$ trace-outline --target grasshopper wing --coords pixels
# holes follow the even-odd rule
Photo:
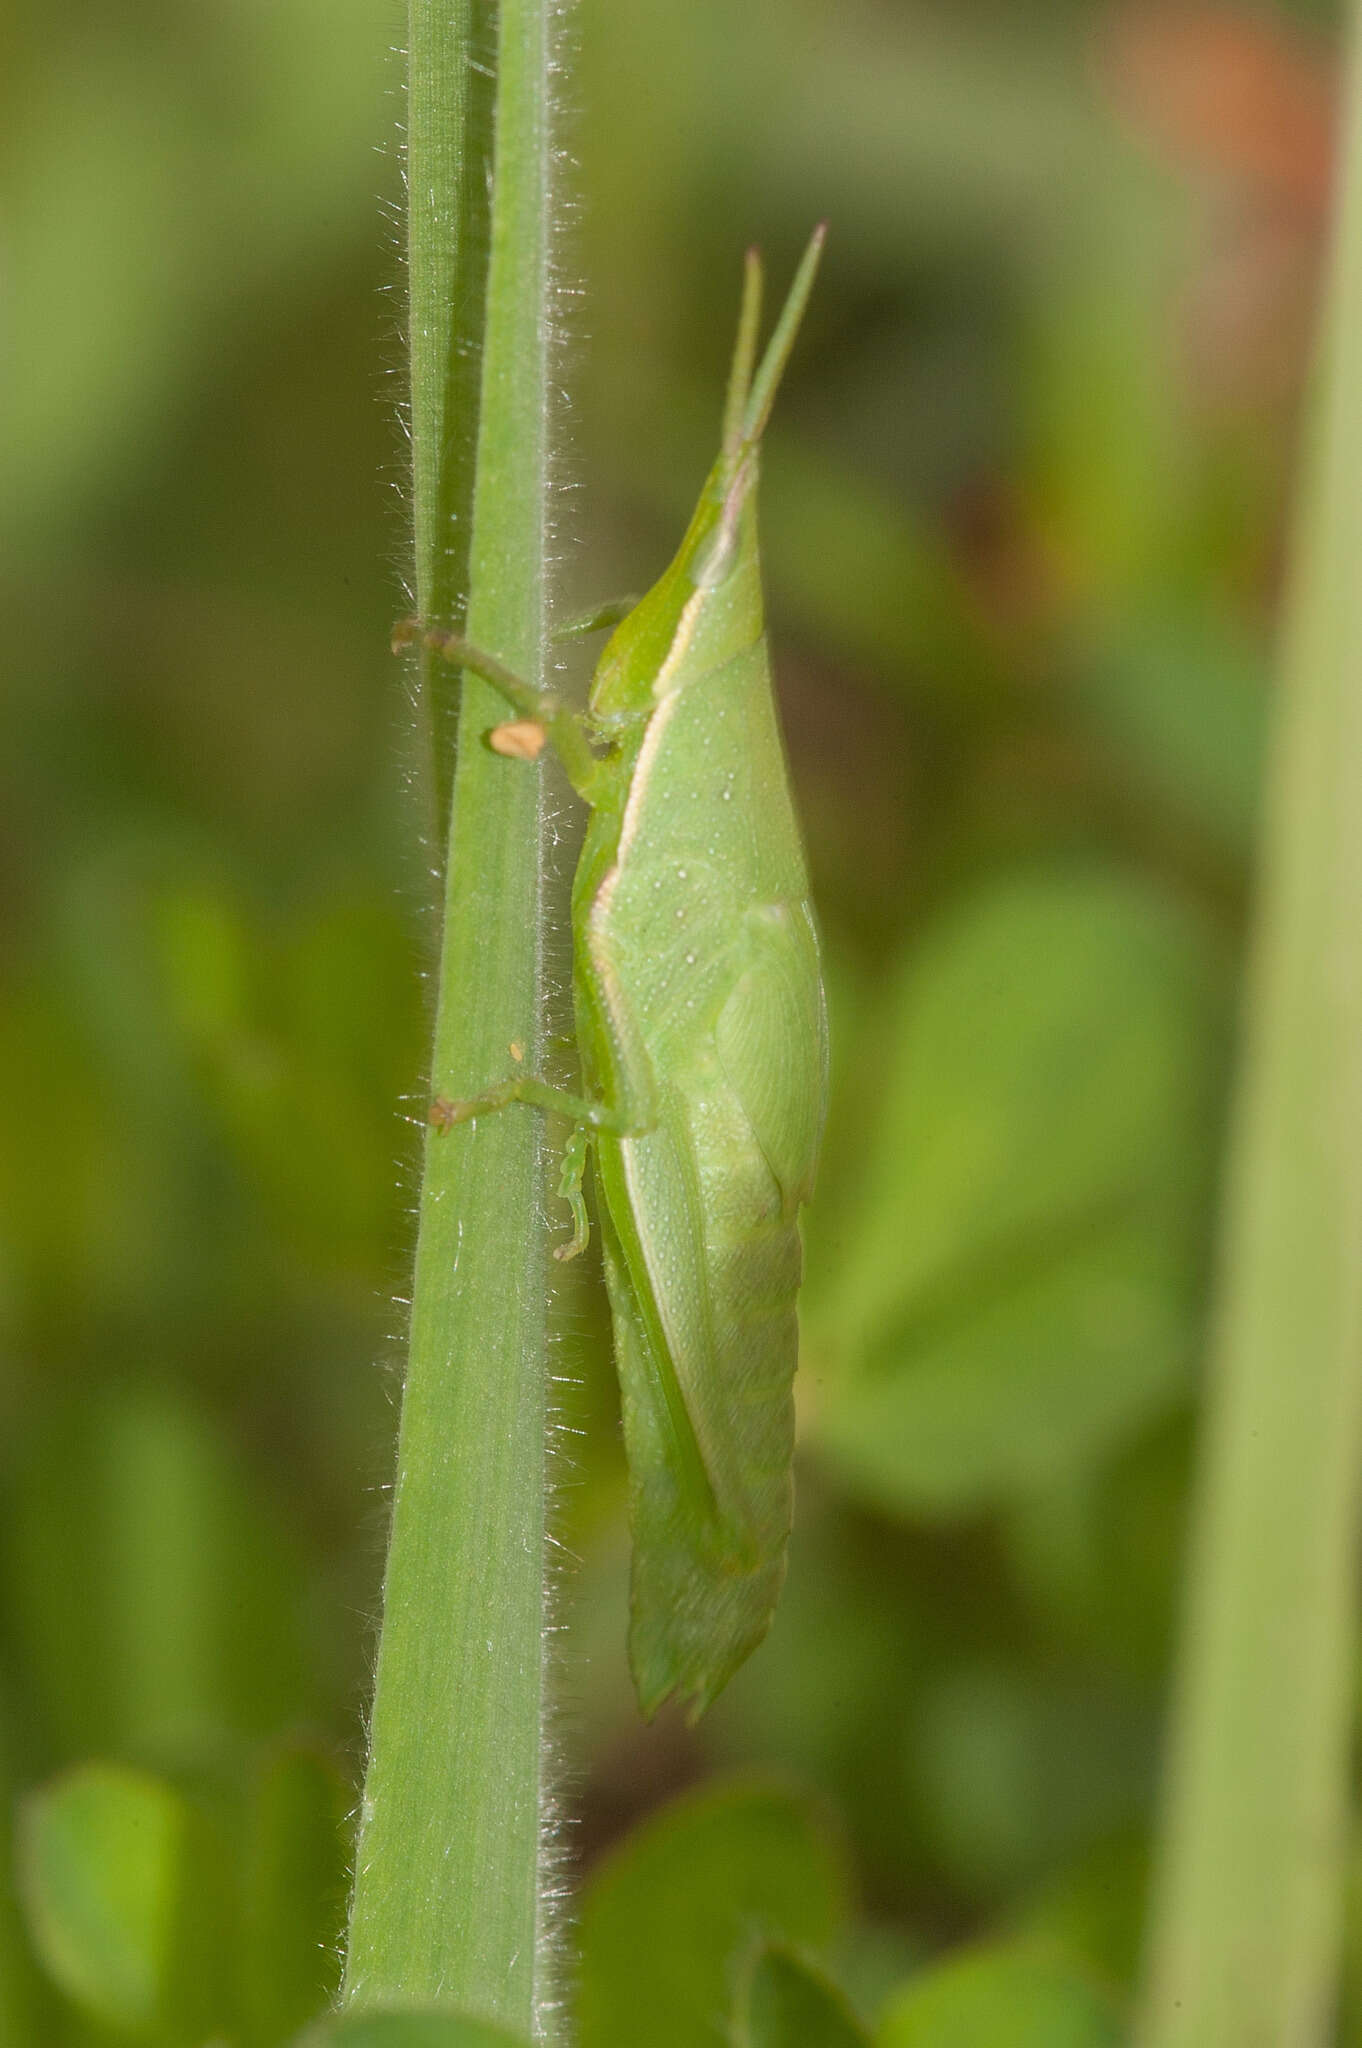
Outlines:
[[[783,1579],[792,1506],[793,1382],[798,1346],[795,1306],[802,1267],[796,1214],[813,1181],[825,1097],[826,1042],[816,940],[807,905],[799,901],[753,909],[746,918],[746,942],[712,1036],[679,1084],[664,1089],[657,1128],[645,1138],[600,1146],[607,1272],[614,1316],[630,1474],[634,1549],[630,1654],[641,1701],[647,1713],[675,1690],[703,1709],[766,1633]]]

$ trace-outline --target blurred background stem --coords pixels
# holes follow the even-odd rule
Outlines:
[[[1362,96],[1354,47],[1338,227],[1315,434],[1305,469],[1261,869],[1260,906],[1228,1186],[1215,1348],[1143,2018],[1143,2048],[1312,2048],[1329,2040],[1341,1920],[1362,1445],[1362,623]]]
[[[346,1977],[349,2003],[438,2002],[531,2031],[542,2003],[539,1868],[542,1794],[545,1298],[537,1124],[533,1112],[517,1111],[426,1139],[408,1369]],[[544,645],[547,35],[544,0],[500,0],[492,39],[483,23],[495,10],[416,0],[412,10],[409,159],[412,410],[418,605],[425,616],[455,614],[470,482],[469,366],[482,339],[468,566],[467,631],[528,678],[540,677]],[[465,678],[460,705],[431,1094],[463,1097],[510,1071],[514,1043],[532,1067],[539,1047],[541,858],[539,774],[496,757],[481,742],[504,708],[486,686]],[[487,191],[488,113],[493,125],[483,334],[474,325],[482,304],[477,199]],[[483,77],[495,77],[494,105],[479,90]]]

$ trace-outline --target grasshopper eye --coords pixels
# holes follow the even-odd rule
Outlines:
[[[697,563],[694,573],[694,581],[697,589],[708,590],[716,587],[726,579],[734,567],[737,554],[736,528],[725,519],[721,522],[710,549]]]
[[[697,562],[694,577],[696,588],[703,590],[714,588],[725,580],[735,565],[739,525],[743,507],[756,481],[756,450],[750,449],[741,457],[728,482],[713,541],[709,549]]]

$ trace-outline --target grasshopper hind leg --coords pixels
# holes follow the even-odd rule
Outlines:
[[[436,1097],[428,1113],[428,1122],[440,1136],[458,1126],[498,1112],[515,1102],[527,1104],[571,1120],[571,1130],[564,1148],[557,1194],[569,1205],[574,1225],[572,1239],[555,1249],[554,1257],[566,1261],[579,1255],[590,1242],[590,1226],[583,1193],[584,1174],[592,1132],[605,1129],[622,1135],[637,1134],[637,1122],[626,1113],[601,1102],[590,1101],[531,1076],[517,1075],[472,1097],[456,1101],[442,1095]]]

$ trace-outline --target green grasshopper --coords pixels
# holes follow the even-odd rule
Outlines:
[[[760,259],[749,251],[720,451],[676,558],[652,590],[625,612],[598,613],[589,626],[619,620],[594,673],[584,717],[454,634],[409,620],[396,629],[395,645],[419,640],[498,688],[517,715],[487,736],[495,751],[532,760],[548,739],[591,814],[572,890],[575,1020],[583,1093],[577,1096],[520,1074],[459,1103],[437,1098],[430,1119],[441,1130],[519,1101],[571,1119],[560,1187],[576,1228],[557,1256],[572,1257],[589,1239],[581,1184],[591,1148],[624,1418],[634,1545],[629,1649],[640,1705],[648,1716],[674,1691],[699,1714],[766,1633],[781,1585],[792,1509],[793,1384],[801,1260],[797,1213],[812,1191],[827,1096],[827,1039],[818,942],[772,693],[764,628],[755,507],[760,440],[814,280],[824,231],[813,236],[755,376],[761,293]]]

